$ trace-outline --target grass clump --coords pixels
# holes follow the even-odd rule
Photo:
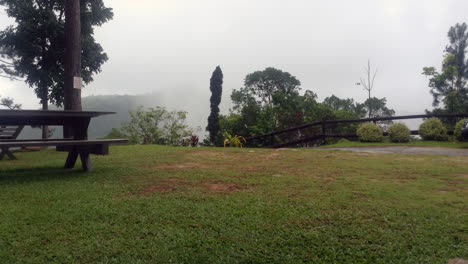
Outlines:
[[[405,143],[410,141],[411,137],[410,138],[411,132],[410,130],[405,124],[401,123],[395,123],[390,126],[388,132],[390,141],[396,143]]]
[[[448,140],[447,131],[447,130],[439,118],[430,118],[426,120],[420,125],[419,132],[420,136],[425,140],[446,141]]]
[[[366,123],[361,125],[357,131],[357,133],[358,137],[361,142],[382,142],[383,138],[383,132],[381,128],[377,125],[373,123]]]

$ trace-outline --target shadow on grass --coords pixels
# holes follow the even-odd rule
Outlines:
[[[46,181],[63,180],[67,180],[80,177],[87,175],[87,173],[81,169],[68,169],[53,167],[37,167],[33,168],[22,168],[6,169],[0,170],[0,184],[12,184],[28,182]]]

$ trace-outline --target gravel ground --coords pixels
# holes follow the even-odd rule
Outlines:
[[[424,154],[437,155],[460,156],[468,156],[468,149],[440,148],[442,147],[417,147],[407,146],[409,147],[403,146],[390,146],[388,147],[353,147],[331,148],[318,148],[321,150],[338,150],[358,152],[373,153],[379,153],[383,154],[388,153],[411,154]]]

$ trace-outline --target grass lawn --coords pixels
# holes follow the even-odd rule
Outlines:
[[[378,147],[393,146],[406,146],[429,147],[436,147],[457,148],[468,148],[468,142],[463,142],[447,141],[443,142],[439,141],[425,141],[419,140],[406,143],[392,143],[387,140],[383,142],[373,143],[366,142],[352,141],[342,140],[337,143],[333,144],[320,146],[322,148],[327,147],[331,148],[344,147],[363,147],[374,146]]]
[[[468,158],[456,156],[369,154],[303,149],[295,150],[189,148],[178,148],[155,146],[121,146],[112,148],[110,156],[94,158],[95,171],[86,175],[79,170],[66,171],[62,169],[66,154],[53,151],[18,153],[17,161],[0,161],[0,263],[412,263],[447,263],[448,258],[468,258]]]

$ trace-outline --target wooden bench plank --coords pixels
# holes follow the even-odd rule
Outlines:
[[[106,139],[104,140],[56,140],[44,141],[40,140],[34,141],[23,141],[19,140],[9,141],[0,141],[0,147],[29,147],[52,146],[74,146],[74,145],[78,146],[104,144],[123,144],[128,143],[128,139]]]
[[[0,140],[0,142],[15,142],[19,141],[23,142],[40,141],[61,141],[74,140],[71,138],[64,138],[62,139],[40,139],[42,140],[36,139],[19,139],[21,140],[16,139],[12,139]]]

